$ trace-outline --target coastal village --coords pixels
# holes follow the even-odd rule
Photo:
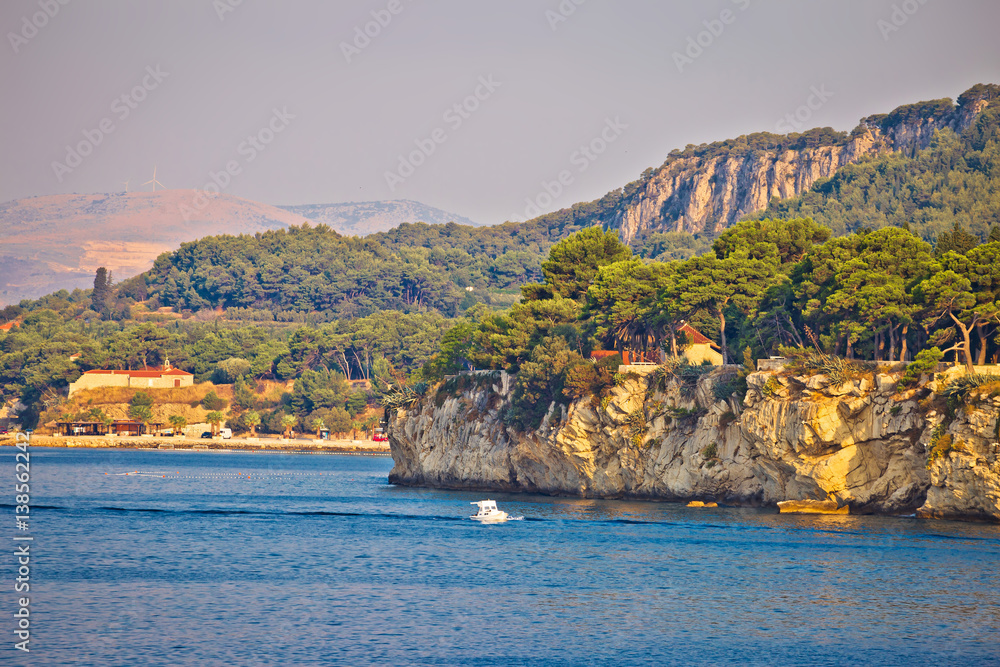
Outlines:
[[[84,371],[77,380],[69,384],[67,393],[70,405],[86,406],[78,418],[53,419],[34,430],[35,444],[42,446],[83,447],[114,447],[205,450],[214,449],[270,449],[288,451],[353,451],[388,454],[388,446],[377,410],[370,410],[357,421],[349,432],[332,433],[323,422],[314,423],[315,432],[301,432],[292,427],[277,436],[262,436],[253,429],[234,435],[227,418],[218,408],[224,408],[232,396],[232,386],[208,382],[196,384],[192,373],[173,367],[165,355],[163,365],[138,369],[95,369]],[[80,355],[72,355],[69,360],[74,361]]]

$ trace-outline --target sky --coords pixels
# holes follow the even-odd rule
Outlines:
[[[522,0],[194,1],[5,0],[1,5],[0,201],[48,194],[110,192],[141,189],[154,173],[165,188],[203,188],[278,205],[401,199],[415,200],[488,224],[521,219],[599,197],[661,164],[672,149],[758,131],[787,132],[825,126],[850,131],[862,117],[916,101],[957,96],[975,83],[1000,83],[1000,4],[994,0],[675,0]]]

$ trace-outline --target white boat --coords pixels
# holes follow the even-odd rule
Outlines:
[[[497,509],[496,501],[488,499],[470,503],[479,507],[478,514],[470,516],[470,518],[485,523],[490,523],[507,521],[509,517],[507,513]]]

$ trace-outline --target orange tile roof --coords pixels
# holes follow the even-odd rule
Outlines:
[[[85,371],[85,374],[106,375],[104,374],[117,375],[124,375],[132,377],[148,377],[153,378],[165,376],[193,376],[193,374],[179,369],[173,368],[169,370],[164,370],[156,368],[148,368],[141,370],[137,370],[97,369]]]
[[[709,339],[692,327],[686,322],[678,331],[689,334],[692,338],[692,344],[709,344],[714,345],[713,341]]]

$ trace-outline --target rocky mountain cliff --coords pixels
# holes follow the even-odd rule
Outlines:
[[[958,106],[946,99],[903,106],[890,113],[866,117],[852,133],[839,133],[827,128],[812,130],[802,134],[780,135],[761,133],[673,152],[660,168],[648,171],[640,180],[626,188],[626,195],[615,217],[606,227],[618,230],[623,241],[630,243],[638,236],[651,232],[677,231],[717,233],[751,213],[764,209],[772,198],[786,199],[807,191],[818,179],[831,177],[841,167],[869,156],[891,151],[910,151],[926,148],[936,131],[946,128],[959,132],[967,128],[988,102],[977,94],[978,86],[960,97]]]
[[[737,370],[731,366],[702,377],[694,388],[674,383],[661,390],[651,376],[630,376],[602,400],[585,399],[559,409],[553,405],[538,431],[517,432],[503,424],[502,412],[512,395],[513,379],[505,373],[475,375],[466,390],[450,395],[429,393],[407,409],[399,409],[390,424],[389,440],[395,465],[389,479],[395,484],[515,491],[587,497],[714,501],[731,504],[772,505],[782,501],[830,501],[859,513],[917,513],[921,516],[1000,520],[1000,464],[997,437],[1000,397],[978,396],[949,419],[931,383],[897,393],[898,373],[877,373],[836,384],[823,374],[806,377],[780,372],[759,372],[749,375],[745,401],[715,400],[715,385]]]

